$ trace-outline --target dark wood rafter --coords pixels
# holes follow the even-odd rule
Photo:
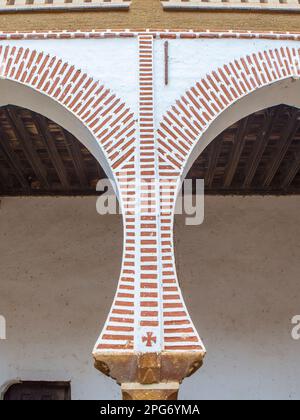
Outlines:
[[[96,160],[82,144],[71,134],[54,122],[41,115],[26,109],[10,105],[0,108],[0,195],[95,195],[98,180],[105,177],[105,173]]]
[[[66,146],[71,157],[73,162],[78,179],[81,187],[86,188],[88,187],[88,179],[86,173],[84,164],[81,151],[78,142],[74,142],[69,133],[65,132],[66,131],[61,130]]]
[[[281,107],[276,108],[278,109],[266,110],[264,113],[264,121],[261,129],[258,133],[252,153],[249,158],[248,162],[246,166],[245,177],[243,184],[243,186],[246,190],[250,187],[262,157],[265,151],[270,135],[273,126],[275,122],[280,115]]]
[[[18,138],[22,147],[24,153],[27,159],[30,163],[41,186],[48,188],[50,187],[47,177],[47,172],[36,150],[33,146],[31,138],[28,134],[27,130],[15,107],[8,106],[6,109],[6,113],[10,122],[16,137]]]
[[[300,110],[289,106],[280,105],[253,114],[227,128],[204,150],[194,163],[187,176],[193,179],[204,178],[206,194],[237,194],[241,195],[256,194],[300,194]],[[54,122],[30,110],[9,105],[0,109],[0,195],[96,195],[96,185],[98,180],[105,177],[104,171],[88,150],[70,133]]]
[[[292,142],[299,128],[300,124],[300,110],[292,110],[292,114],[289,120],[287,126],[283,130],[282,135],[280,140],[276,151],[273,158],[268,166],[267,170],[263,177],[262,186],[266,187],[270,185],[275,175],[278,170],[280,165]]]
[[[231,154],[224,178],[224,188],[229,187],[232,183],[240,158],[241,154],[243,150],[247,135],[250,128],[250,121],[251,117],[247,117],[239,122],[235,137]]]
[[[29,191],[30,187],[27,179],[25,178],[21,162],[18,156],[14,151],[6,134],[0,126],[0,149],[6,159],[7,164],[8,164],[18,181],[21,187],[27,192]]]
[[[0,167],[0,191],[4,191],[7,183],[9,179],[5,170],[5,169]]]
[[[227,128],[204,150],[194,163],[187,176],[188,178],[197,179],[204,178],[206,194],[252,195],[257,194],[261,195],[270,194],[300,194],[300,110],[286,105],[279,105],[268,109],[259,111]]]
[[[211,148],[212,149],[210,155],[209,153],[209,158],[208,165],[205,178],[205,187],[207,188],[211,188],[214,178],[218,160],[221,150],[222,140],[222,136],[221,138],[217,138],[213,143],[214,143]]]
[[[46,148],[51,160],[60,180],[61,184],[64,189],[69,189],[70,186],[66,169],[61,158],[60,154],[59,154],[54,140],[52,134],[49,129],[46,118],[35,113],[32,117],[38,132],[42,141]]]
[[[289,187],[295,178],[297,174],[300,170],[300,150],[295,154],[294,159],[294,160],[288,168],[284,177],[283,176],[282,187],[285,189]]]

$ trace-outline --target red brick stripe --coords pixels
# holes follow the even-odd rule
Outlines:
[[[226,30],[222,31],[214,30],[199,31],[187,30],[176,31],[167,29],[163,30],[153,28],[155,29],[146,29],[138,31],[126,29],[117,31],[114,31],[110,29],[97,29],[90,31],[81,31],[77,29],[72,30],[30,31],[0,32],[0,40],[27,40],[64,39],[73,39],[128,38],[132,38],[137,37],[141,34],[145,34],[153,36],[153,38],[159,38],[164,39],[168,38],[175,39],[201,39],[205,38],[212,39],[260,39],[283,40],[300,41],[300,33],[293,31],[286,32],[274,31],[250,31]]]

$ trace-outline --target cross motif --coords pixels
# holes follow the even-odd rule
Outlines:
[[[156,343],[157,340],[155,336],[153,336],[153,332],[147,332],[145,337],[144,335],[142,338],[143,343],[146,342],[146,346],[148,347],[152,347],[152,343]]]

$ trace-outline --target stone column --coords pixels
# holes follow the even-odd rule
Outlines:
[[[173,382],[169,382],[167,383],[163,383],[147,385],[136,383],[122,384],[122,395],[124,400],[177,400],[179,387],[179,383]]]
[[[173,240],[173,226],[174,208],[179,176],[179,172],[164,161],[164,153],[168,154],[168,144],[163,152],[158,149],[155,136],[154,117],[153,38],[152,34],[141,34],[138,38],[139,64],[139,102],[138,139],[135,150],[134,170],[129,168],[127,178],[122,190],[125,240],[122,272],[116,296],[106,324],[94,350],[95,365],[97,369],[115,379],[122,387],[123,399],[160,399],[165,400],[176,399],[180,382],[200,367],[205,353],[204,347],[185,306],[177,279],[174,259]],[[130,192],[133,198],[130,209],[125,200]]]

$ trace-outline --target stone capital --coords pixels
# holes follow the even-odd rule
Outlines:
[[[122,391],[124,399],[176,399],[179,386],[183,379],[191,375],[202,366],[203,360],[205,353],[201,351],[191,351],[187,352],[171,352],[149,353],[123,352],[99,352],[94,355],[95,361],[95,367],[104,374],[116,380],[118,384],[122,385]]]

